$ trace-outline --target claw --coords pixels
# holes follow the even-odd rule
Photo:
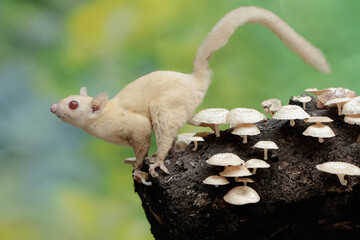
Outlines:
[[[152,177],[157,177],[158,175],[158,173],[154,170],[158,167],[163,171],[168,174],[169,174],[169,170],[167,168],[164,164],[164,163],[157,161],[155,163],[150,165],[149,172]]]
[[[147,182],[148,178],[149,177],[148,174],[139,170],[134,170],[133,176],[134,180],[136,180],[138,182],[148,186],[151,186],[152,184],[151,182]]]

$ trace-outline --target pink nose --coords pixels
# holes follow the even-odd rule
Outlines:
[[[56,113],[57,109],[57,104],[52,104],[50,108],[50,110],[52,113]]]

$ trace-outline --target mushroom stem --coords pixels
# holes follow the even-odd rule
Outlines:
[[[295,126],[295,120],[294,119],[290,119],[290,126],[293,126],[291,127]]]
[[[257,168],[253,168],[252,173],[252,174],[256,174],[256,172]]]
[[[339,116],[342,115],[342,109],[341,105],[343,105],[341,103],[337,103],[338,110],[338,114]]]
[[[220,137],[220,133],[219,126],[216,124],[214,124],[214,128],[216,137]]]
[[[247,135],[244,135],[243,138],[243,143],[246,144],[247,142]]]
[[[267,153],[268,149],[266,147],[264,150],[264,160],[267,160],[268,158],[268,154]]]
[[[303,102],[303,109],[306,110],[306,102]]]
[[[345,186],[346,184],[347,186],[347,180],[344,179],[345,175],[343,174],[337,174],[338,177],[341,184]]]
[[[359,133],[357,140],[358,143],[360,143],[360,135]]]
[[[318,141],[321,143],[325,142],[324,141],[324,139],[322,138],[318,138]]]
[[[198,147],[198,141],[194,141],[194,148],[192,148],[192,151],[196,151]]]

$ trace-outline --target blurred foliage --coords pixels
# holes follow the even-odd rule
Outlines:
[[[107,89],[112,97],[122,88],[135,79],[154,70],[192,71],[192,62],[197,48],[215,23],[227,12],[240,6],[253,5],[264,7],[275,12],[325,53],[333,69],[333,74],[323,75],[303,63],[292,53],[268,30],[261,26],[247,25],[238,30],[230,40],[227,46],[214,54],[211,64],[214,71],[213,82],[200,109],[212,107],[251,107],[260,109],[260,101],[275,97],[286,103],[291,95],[301,95],[305,88],[345,87],[359,92],[360,86],[357,80],[360,60],[359,36],[360,2],[329,0],[275,0],[271,1],[251,0],[176,0],[172,1],[164,0],[2,0],[0,4],[0,84],[0,239],[8,240],[117,239],[153,239],[139,199],[133,191],[131,172],[131,167],[123,164],[123,159],[133,156],[132,149],[113,145],[94,138],[75,128],[60,121],[49,112],[49,106],[65,96],[78,93],[80,87],[87,86],[91,96]],[[182,131],[202,131],[200,128],[185,126]],[[151,152],[156,152],[154,140]]]

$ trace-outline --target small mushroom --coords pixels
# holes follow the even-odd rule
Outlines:
[[[229,191],[223,198],[225,201],[231,204],[236,205],[242,205],[251,203],[255,203],[260,201],[260,197],[255,190],[247,186],[237,186]]]
[[[312,94],[314,94],[318,100],[319,96],[328,91],[330,90],[327,89],[319,90],[316,88],[308,88],[310,89],[306,89],[305,92]]]
[[[261,141],[257,142],[254,146],[256,148],[260,148],[264,149],[264,160],[267,160],[268,159],[268,155],[267,153],[268,149],[278,149],[278,146],[272,141]]]
[[[239,136],[243,137],[243,143],[246,144],[247,142],[247,136],[250,136],[260,134],[260,131],[254,124],[250,123],[246,123],[242,124],[239,124],[231,133],[235,135],[241,135]]]
[[[236,127],[232,133],[236,135],[240,135],[244,138],[243,143],[247,143],[247,136],[250,135],[256,135],[260,133],[259,129],[252,123],[255,123],[266,119],[265,115],[254,109],[244,108],[235,108],[230,111],[228,115],[227,121],[230,125],[231,127],[236,126]]]
[[[241,166],[226,166],[223,172],[220,172],[220,175],[226,177],[240,177],[249,176],[253,174],[245,167],[240,165]]]
[[[325,106],[330,106],[334,104],[336,104],[336,105],[338,109],[338,114],[339,116],[342,115],[342,106],[347,102],[351,100],[351,98],[335,98],[337,99],[330,100],[325,103]]]
[[[306,136],[317,137],[319,142],[322,143],[324,142],[324,138],[330,138],[335,136],[335,134],[332,129],[328,126],[320,123],[315,123],[317,124],[311,125],[302,133]]]
[[[130,157],[132,158],[127,158],[124,160],[124,164],[131,164],[134,169],[135,169],[136,159],[136,157]]]
[[[307,113],[300,107],[296,105],[286,105],[282,107],[281,108],[281,109],[274,114],[273,119],[286,120],[290,120],[290,125],[293,126],[295,125],[295,119],[305,119],[310,117],[311,116]]]
[[[251,159],[247,161],[244,164],[245,167],[249,169],[250,168],[252,168],[253,169],[252,174],[256,174],[257,167],[258,168],[269,168],[270,166],[269,164],[262,160],[258,159]]]
[[[276,111],[277,112],[281,107],[283,105],[281,104],[281,100],[274,98],[266,100],[262,102],[261,101],[261,105],[265,112],[269,112],[272,117]]]
[[[218,187],[220,185],[224,185],[229,184],[229,182],[225,177],[217,175],[213,175],[208,177],[203,181],[204,184],[213,185],[216,187]]]
[[[316,168],[321,171],[337,175],[341,184],[343,185],[347,185],[347,180],[344,179],[345,175],[349,175],[353,176],[356,175],[360,175],[360,168],[352,164],[344,162],[327,162],[322,164],[316,165]]]
[[[247,186],[247,183],[253,183],[254,181],[252,179],[248,178],[235,177],[235,181],[238,182],[240,182],[244,184],[244,186]]]
[[[306,110],[306,103],[311,101],[311,97],[309,96],[300,96],[296,97],[293,97],[293,101],[294,100],[301,102],[303,105],[303,109]]]
[[[206,161],[209,165],[222,166],[237,166],[243,164],[244,162],[246,162],[236,155],[232,153],[220,153],[214,155],[207,160]]]
[[[221,108],[212,108],[208,109],[205,109],[196,114],[193,118],[191,122],[190,120],[188,123],[196,126],[201,126],[201,124],[206,124],[206,126],[211,126],[214,131],[216,135],[216,137],[220,137],[220,133],[219,126],[217,125],[223,124],[227,124],[227,116],[229,112],[227,109]]]

